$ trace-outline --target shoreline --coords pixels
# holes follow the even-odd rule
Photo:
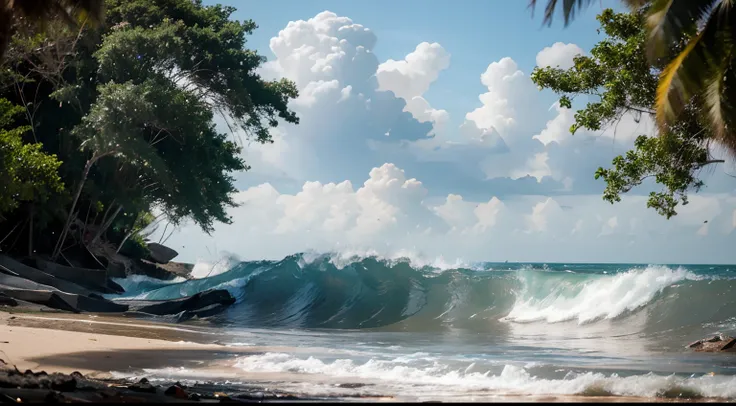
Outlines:
[[[292,379],[280,374],[260,373],[247,373],[237,368],[229,361],[235,357],[281,351],[294,351],[296,348],[264,347],[231,347],[220,343],[221,335],[195,325],[178,325],[121,317],[56,313],[46,314],[34,311],[10,311],[0,308],[0,359],[22,371],[28,370],[66,373],[78,372],[88,378],[105,382],[119,381],[119,373],[169,368],[194,368],[201,376],[216,375],[220,381],[227,379],[245,381],[250,390],[263,394],[269,388],[278,387],[279,380]],[[461,396],[470,401],[515,402],[594,402],[617,403],[623,402],[702,403],[718,402],[724,400],[706,398],[690,399],[613,396],[494,394],[490,392],[478,392]],[[388,394],[374,394],[318,397],[328,401],[414,401]],[[318,400],[314,397],[275,390],[270,392],[290,396],[288,400]],[[457,396],[449,396],[436,401],[457,401]],[[304,376],[304,382],[311,381],[314,377]],[[242,391],[243,387],[233,388],[233,392]],[[208,366],[201,360],[212,360]],[[224,392],[228,386],[218,386]],[[201,384],[207,380],[197,379]]]

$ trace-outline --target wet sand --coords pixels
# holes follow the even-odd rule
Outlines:
[[[26,370],[69,373],[77,371],[89,377],[99,379],[110,379],[114,377],[111,372],[149,369],[178,368],[196,369],[202,377],[211,372],[222,379],[236,378],[241,381],[269,383],[273,387],[276,382],[293,382],[297,379],[303,382],[316,381],[321,377],[289,374],[248,373],[232,367],[232,361],[234,357],[273,351],[296,352],[296,348],[258,347],[230,347],[217,343],[223,337],[201,326],[183,325],[170,325],[123,317],[64,314],[46,314],[31,312],[12,312],[0,311],[0,358],[22,371]],[[597,397],[583,396],[551,396],[495,395],[486,391],[437,399],[449,402],[465,401],[502,402],[604,402],[609,403],[632,402],[716,402],[716,399],[699,399],[695,400],[604,396]],[[415,401],[411,399],[374,394],[368,401]],[[207,366],[202,360],[208,360]]]

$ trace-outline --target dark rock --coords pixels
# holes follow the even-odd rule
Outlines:
[[[120,285],[113,281],[109,279],[107,279],[107,288],[115,293],[124,293],[125,289]]]
[[[736,351],[736,338],[720,334],[712,337],[703,339],[690,343],[687,347],[699,352],[731,352]]]
[[[124,304],[120,304],[110,301],[99,296],[95,297],[91,297],[67,293],[53,289],[52,287],[40,285],[41,290],[20,289],[12,287],[4,286],[7,281],[12,276],[6,275],[0,275],[0,292],[15,299],[42,305],[57,309],[78,313],[82,311],[88,312],[105,313],[122,313],[128,310],[128,306]]]
[[[191,279],[191,272],[195,265],[187,263],[171,262],[164,264],[157,264],[157,263],[145,260],[139,260],[134,262],[129,272],[135,274],[141,274],[150,277],[163,280],[171,280],[177,277],[182,277],[187,279]]]
[[[93,292],[90,290],[72,282],[57,278],[50,274],[24,264],[5,255],[0,254],[0,270],[4,269],[10,271],[15,277],[20,278],[40,284],[50,286],[58,290],[69,293],[87,296]],[[0,283],[7,284],[5,282]]]
[[[199,401],[201,399],[201,395],[197,393],[191,393],[188,399],[194,401]]]
[[[194,312],[202,310],[207,310],[210,306],[217,305],[223,305],[227,306],[235,303],[235,298],[226,290],[207,290],[209,291],[200,292],[188,297],[177,299],[158,301],[134,300],[119,300],[117,303],[125,304],[129,306],[131,311],[156,315],[176,315],[185,312]]]
[[[76,390],[77,386],[76,378],[69,375],[55,373],[50,375],[43,371],[35,374],[32,371],[28,370],[23,373],[15,370],[6,370],[4,375],[0,374],[0,388],[42,389],[51,389],[59,391],[67,392]]]
[[[77,386],[77,382],[75,378],[67,375],[55,374],[54,375],[51,381],[51,389],[56,390],[62,392],[71,392],[75,390]]]
[[[38,269],[58,278],[74,283],[91,290],[106,293],[123,293],[119,290],[113,290],[108,285],[108,278],[106,270],[70,267],[61,265],[38,257],[33,260],[35,265]]]
[[[77,313],[80,313],[77,308],[66,301],[57,293],[59,291],[43,290],[33,290],[19,289],[14,287],[10,287],[0,284],[0,291],[4,294],[20,301],[43,305],[55,309]],[[1,282],[4,276],[0,275],[0,280]]]
[[[124,278],[127,276],[124,263],[116,262],[110,262],[107,267],[107,273],[108,277],[117,278]]]
[[[0,293],[0,305],[15,307],[18,306],[18,302],[14,299],[4,294]]]
[[[150,384],[150,383],[146,378],[142,378],[139,382],[126,387],[130,390],[138,392],[151,393],[156,393],[156,387]]]
[[[178,323],[186,321],[196,317],[201,318],[209,317],[213,315],[221,313],[228,308],[232,304],[228,303],[223,304],[215,304],[196,311],[185,311],[179,314],[176,321]]]
[[[174,250],[161,244],[155,243],[148,243],[147,246],[150,251],[150,258],[155,262],[161,264],[165,264],[175,258],[179,254]]]
[[[171,386],[164,392],[165,395],[177,398],[178,399],[189,399],[189,395],[179,384],[175,384]]]

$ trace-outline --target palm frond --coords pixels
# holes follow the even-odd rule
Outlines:
[[[574,19],[576,12],[588,6],[594,0],[562,0],[562,10],[565,27]],[[543,24],[551,25],[558,4],[558,0],[548,0],[548,1],[545,7]],[[530,0],[529,7],[533,12],[536,7],[537,0]]]
[[[724,145],[736,153],[736,134],[733,123],[736,112],[732,103],[734,90],[732,84],[736,79],[732,67],[736,34],[732,27],[733,10],[727,2],[720,2],[710,10],[701,30],[690,38],[684,49],[675,56],[662,73],[657,93],[656,108],[658,125],[663,132],[675,121],[686,105],[696,98],[702,101],[713,135]]]
[[[690,40],[688,44],[666,67],[661,74],[657,90],[656,105],[658,126],[663,127],[674,121],[691,96],[689,89],[701,85],[698,81],[699,76],[690,74],[703,67],[704,61],[698,57],[697,50],[701,45],[705,32],[701,32]],[[684,83],[689,83],[688,87]]]
[[[578,13],[595,1],[593,0],[562,0],[562,10],[565,27],[569,25]],[[543,24],[551,25],[558,5],[559,0],[547,0],[547,3],[544,9],[544,15]],[[621,0],[631,8],[638,8],[652,0]],[[536,7],[537,0],[530,0],[528,7],[532,9],[532,14]]]
[[[104,1],[100,0],[6,0],[13,11],[27,17],[43,22],[43,19],[57,17],[62,18],[73,24],[77,24],[83,22],[88,22],[94,24],[102,22],[104,17]]]
[[[696,34],[699,26],[707,19],[719,3],[724,3],[720,0],[652,0],[648,11],[647,26],[649,33],[648,47],[647,52],[651,60],[665,56],[674,45]]]

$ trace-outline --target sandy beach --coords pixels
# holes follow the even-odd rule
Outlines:
[[[122,319],[103,318],[89,315],[74,316],[58,315],[50,316],[1,312],[0,317],[1,332],[0,347],[3,360],[22,370],[30,369],[35,371],[42,370],[69,373],[76,371],[88,376],[102,379],[111,377],[110,371],[167,367],[188,367],[197,359],[215,359],[222,356],[225,349],[230,353],[244,352],[249,350],[236,348],[228,349],[221,345],[201,343],[201,335],[193,330],[171,328],[167,326],[158,326],[143,322],[132,322]]]

